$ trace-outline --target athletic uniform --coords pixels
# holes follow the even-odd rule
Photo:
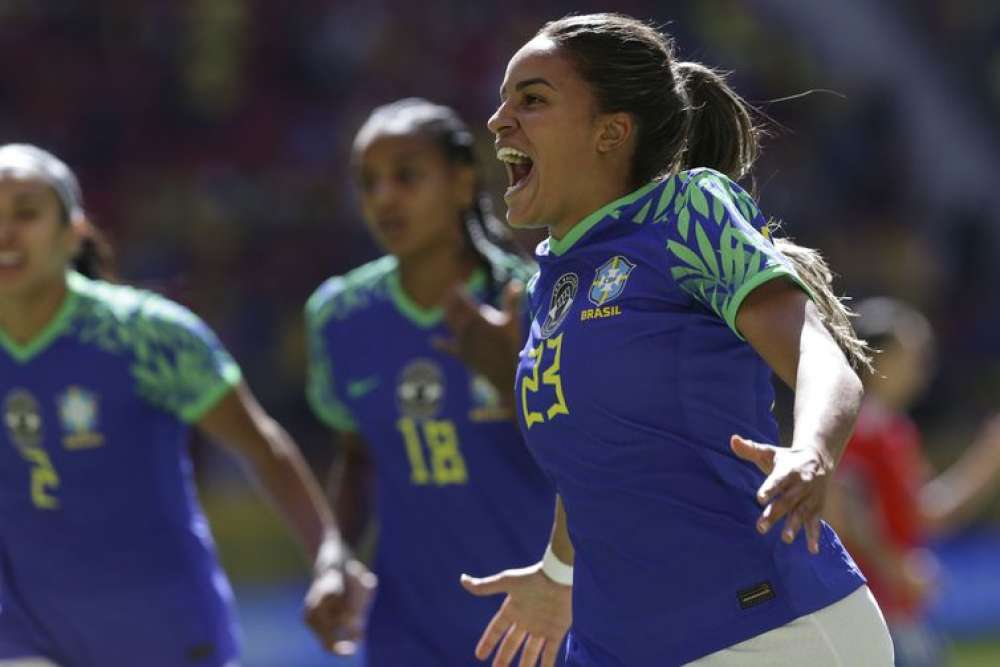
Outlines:
[[[0,430],[0,660],[32,656],[45,657],[64,667],[214,667],[230,663],[238,653],[230,587],[218,564],[207,522],[198,506],[186,446],[189,428],[240,380],[239,369],[208,328],[187,310],[152,293],[92,280],[70,272],[66,300],[49,326],[30,344],[18,345],[0,332],[0,394],[4,423]]]
[[[519,364],[516,389],[519,417],[527,443],[553,481],[566,507],[570,535],[576,550],[569,665],[679,665],[747,640],[845,598],[865,581],[831,529],[823,524],[818,556],[809,555],[802,535],[791,545],[782,544],[778,528],[763,536],[754,529],[761,510],[754,496],[765,478],[753,464],[739,459],[730,450],[730,436],[737,433],[758,442],[778,443],[770,368],[734,328],[740,303],[757,286],[779,277],[802,285],[791,265],[761,232],[766,223],[751,197],[722,174],[702,168],[647,185],[591,214],[560,240],[544,240],[536,250],[541,272],[528,286],[533,324]]]
[[[473,654],[478,638],[500,604],[498,598],[475,598],[458,584],[461,572],[481,575],[537,561],[550,532],[555,492],[525,447],[510,413],[503,409],[495,389],[452,356],[431,346],[433,336],[450,337],[439,310],[420,309],[401,289],[396,258],[387,256],[324,283],[308,301],[307,319],[312,359],[308,395],[319,417],[335,430],[359,433],[370,448],[376,470],[376,500],[379,534],[374,569],[380,580],[366,630],[368,664],[375,667],[478,665]],[[499,292],[506,277],[528,274],[521,263],[506,255],[494,261]],[[467,287],[480,300],[495,300],[495,294],[486,296],[486,274],[482,269],[474,274]]]
[[[926,539],[919,514],[919,497],[930,467],[922,452],[920,432],[909,417],[882,405],[876,399],[868,399],[863,403],[854,432],[847,446],[837,473],[853,481],[852,490],[860,491],[871,515],[868,521],[874,530],[880,531],[882,539],[900,553],[925,547]],[[897,667],[924,667],[944,664],[944,639],[925,621],[925,600],[915,599],[902,587],[883,577],[859,556],[858,563],[868,580],[873,593],[885,615],[896,647]],[[863,553],[863,549],[855,550],[848,541],[847,546],[853,553]]]

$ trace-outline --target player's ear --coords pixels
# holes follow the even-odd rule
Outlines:
[[[599,153],[608,154],[620,149],[626,145],[634,134],[634,121],[630,113],[623,112],[617,112],[608,114],[602,114],[598,119],[596,148]]]

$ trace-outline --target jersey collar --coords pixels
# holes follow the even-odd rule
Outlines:
[[[0,328],[0,348],[7,352],[14,360],[20,363],[25,363],[46,349],[66,328],[75,310],[79,298],[78,293],[82,285],[87,279],[75,272],[69,271],[66,278],[67,286],[67,294],[57,312],[45,327],[31,340],[23,344],[16,342]]]
[[[436,326],[443,318],[443,309],[439,307],[431,308],[423,308],[414,302],[402,287],[399,277],[398,267],[387,276],[388,290],[394,304],[401,314],[419,327],[424,328],[430,328]],[[481,294],[485,288],[486,280],[485,268],[477,267],[468,279],[465,285],[466,289],[475,294]]]
[[[589,215],[572,227],[562,239],[555,239],[551,236],[539,245],[539,254],[550,254],[561,257],[586,235],[603,221],[618,221],[627,208],[637,203],[659,185],[662,181],[653,181],[628,194],[607,204]]]

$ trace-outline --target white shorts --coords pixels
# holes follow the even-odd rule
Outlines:
[[[867,586],[862,587],[835,603],[810,614],[798,618],[784,625],[689,663],[687,667],[798,667],[805,665],[812,667],[892,667],[894,662],[893,645],[881,611]]]
[[[0,667],[60,667],[57,663],[51,661],[45,658],[35,657],[22,657],[24,658],[4,659],[0,659]]]

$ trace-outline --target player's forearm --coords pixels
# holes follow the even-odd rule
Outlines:
[[[863,390],[861,382],[832,338],[825,330],[812,326],[804,326],[801,333],[799,357],[796,373],[794,415],[793,448],[816,450],[831,470],[837,465],[853,429],[860,406]]]
[[[1000,470],[1000,461],[995,444],[982,438],[968,448],[959,460],[923,487],[920,492],[919,503],[925,530],[930,533],[941,533],[955,527],[965,521],[995,493]]]
[[[250,461],[256,481],[297,537],[309,556],[315,562],[320,555],[322,546],[325,558],[329,559],[332,553],[341,549],[338,528],[317,480],[309,469],[294,441],[277,423],[272,420],[261,428],[268,446],[260,448],[260,455],[253,457]]]
[[[373,470],[372,464],[361,447],[346,447],[341,449],[330,470],[327,486],[332,503],[334,514],[344,540],[353,549],[357,549],[367,533],[372,520],[372,511],[370,499]]]

